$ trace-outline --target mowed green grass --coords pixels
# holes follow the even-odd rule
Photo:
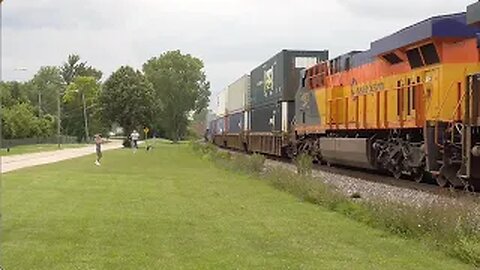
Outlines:
[[[57,144],[37,144],[33,145],[25,145],[12,147],[8,153],[6,149],[0,149],[0,156],[7,156],[25,154],[30,153],[45,152],[71,148],[77,148],[81,147],[88,146],[88,144],[62,144],[60,149],[59,149]]]
[[[196,157],[186,145],[157,144],[152,152],[124,150],[105,152],[102,167],[94,167],[92,156],[20,171],[3,175],[3,195],[2,265],[9,269],[253,269],[472,269],[467,266],[415,241],[405,240],[371,228],[314,205],[302,202],[289,194],[276,190],[262,181],[214,167],[210,161]]]

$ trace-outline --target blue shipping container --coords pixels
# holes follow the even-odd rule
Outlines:
[[[244,116],[243,112],[239,112],[234,114],[228,115],[228,133],[240,133],[244,128]]]

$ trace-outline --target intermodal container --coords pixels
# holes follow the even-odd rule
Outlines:
[[[477,2],[472,4],[467,7],[467,12],[466,16],[467,20],[467,24],[472,25],[480,25],[480,2]]]
[[[321,121],[316,99],[315,92],[308,88],[306,84],[307,79],[306,74],[306,70],[302,70],[300,74],[301,74],[301,78],[299,84],[300,85],[296,95],[295,102],[295,118],[297,126],[314,125],[320,125]]]
[[[295,111],[295,106],[294,102],[284,101],[285,102],[270,104],[253,108],[249,111],[250,117],[250,132],[289,132]]]
[[[250,91],[250,75],[244,75],[233,83],[228,86],[227,91],[228,92],[227,96],[226,109],[229,114],[236,113],[242,111],[244,111],[246,106],[249,99]]]
[[[229,114],[228,117],[227,116],[228,120],[227,119],[228,124],[227,133],[239,133],[243,131],[244,127],[244,113],[242,112],[237,112],[239,113]]]
[[[300,70],[314,65],[320,62],[328,59],[328,51],[309,51],[287,50],[282,50],[270,59],[251,71],[251,88],[250,93],[251,103],[251,107],[260,107],[275,104],[284,101],[294,101],[295,95],[298,89],[299,75]]]
[[[218,93],[216,97],[216,107],[215,114],[218,116],[225,116],[227,113],[227,100],[228,88],[227,88]]]
[[[219,117],[215,122],[215,133],[213,134],[223,134],[225,131],[225,117]]]

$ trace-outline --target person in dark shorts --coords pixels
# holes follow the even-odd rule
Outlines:
[[[100,134],[96,134],[94,138],[95,138],[95,147],[97,158],[95,162],[95,165],[100,166],[100,161],[103,156],[101,148],[101,144],[103,143],[103,140]]]

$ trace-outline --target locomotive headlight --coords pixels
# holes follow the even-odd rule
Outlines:
[[[480,145],[475,146],[473,147],[471,153],[472,151],[472,155],[476,157],[480,157]]]

